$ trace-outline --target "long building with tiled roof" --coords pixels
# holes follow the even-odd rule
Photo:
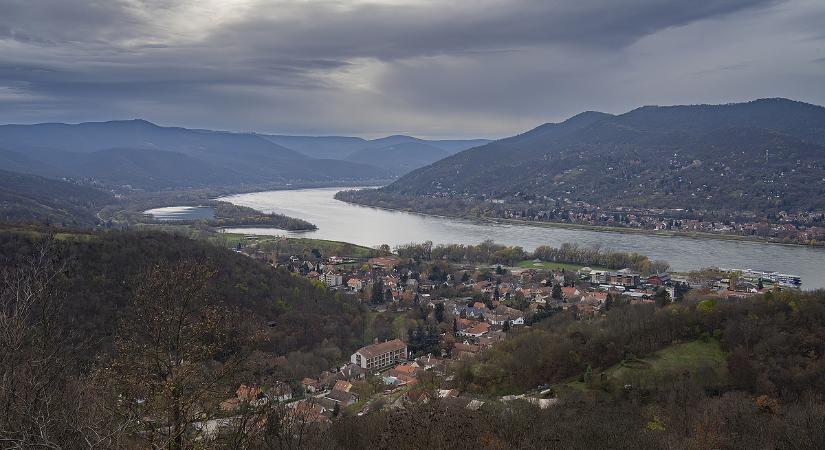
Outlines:
[[[402,361],[407,358],[407,344],[398,339],[373,344],[363,347],[351,355],[351,362],[367,370],[377,369],[388,366],[396,362]]]

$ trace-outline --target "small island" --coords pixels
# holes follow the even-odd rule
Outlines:
[[[317,230],[317,226],[307,221],[276,213],[265,213],[249,207],[236,205],[223,201],[212,201],[191,209],[198,209],[198,215],[179,214],[178,218],[165,217],[161,218],[153,214],[151,209],[143,214],[150,216],[154,222],[172,222],[183,225],[205,224],[212,227],[272,227],[289,231],[310,231]],[[205,215],[202,211],[206,209],[211,214]]]
[[[214,218],[208,221],[209,225],[217,227],[262,226],[273,227],[290,231],[310,231],[317,230],[317,226],[305,220],[275,213],[264,213],[249,207],[235,205],[231,203],[222,201],[216,201],[214,207]]]

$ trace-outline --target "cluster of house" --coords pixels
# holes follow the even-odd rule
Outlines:
[[[478,198],[474,195],[443,192],[430,195],[434,198],[452,198],[458,195],[466,200],[478,200],[496,205],[486,213],[500,218],[539,221],[658,230],[684,231],[743,235],[799,243],[822,243],[825,239],[825,211],[803,212],[792,213],[783,211],[774,216],[758,217],[754,214],[744,213],[737,217],[711,219],[713,212],[697,210],[689,212],[684,209],[638,208],[623,207],[605,208],[583,201],[575,201],[568,198],[557,198],[518,194],[511,198]]]
[[[446,372],[446,360],[429,354],[410,361],[406,343],[399,339],[393,339],[364,346],[351,355],[350,362],[333,372],[327,370],[317,378],[304,378],[300,383],[306,398],[294,403],[309,403],[317,414],[317,420],[328,420],[341,409],[369,399],[361,398],[354,388],[357,381],[365,379],[368,375],[379,375],[387,392],[397,391],[400,387],[413,387],[417,385],[419,375],[429,370],[443,376]],[[420,390],[411,389],[396,401],[421,401],[427,394]]]
[[[236,391],[236,396],[225,400],[220,404],[220,408],[225,412],[235,412],[245,404],[256,407],[265,405],[271,401],[280,402],[285,402],[293,399],[293,392],[288,383],[278,381],[275,385],[265,391],[260,386],[241,384]]]
[[[444,303],[447,311],[453,311],[460,319],[457,332],[459,336],[480,337],[489,332],[524,324],[528,317],[540,308],[555,307],[566,309],[575,305],[581,315],[597,313],[603,306],[609,293],[627,296],[636,302],[651,302],[659,288],[664,288],[673,299],[676,295],[673,278],[667,273],[644,276],[629,269],[611,271],[583,268],[571,278],[562,271],[551,272],[549,278],[537,279],[539,269],[513,269],[505,274],[497,276],[497,280],[472,280],[458,281],[450,277],[440,282],[424,281],[426,277],[416,277],[394,269],[406,261],[395,256],[368,259],[364,264],[342,266],[317,264],[310,270],[302,272],[309,278],[324,282],[330,288],[353,294],[364,293],[368,287],[374,287],[380,281],[384,303],[411,304],[415,300],[429,304],[432,309],[439,303]],[[429,295],[442,287],[455,288],[466,293],[472,293],[476,299],[489,299],[492,307],[484,310],[472,307],[472,297],[452,299],[436,298]],[[503,303],[518,297],[528,300],[528,308],[515,309]],[[483,322],[492,327],[489,331],[484,324],[473,322],[483,316]],[[561,286],[560,293],[554,294],[554,285]],[[535,264],[541,266],[541,260]]]
[[[802,278],[796,275],[748,269],[730,268],[709,268],[704,270],[689,273],[675,278],[695,289],[700,289],[709,294],[715,293],[719,296],[725,298],[744,298],[760,294],[769,290],[780,289],[799,289],[802,284]]]
[[[394,256],[370,258],[364,261],[354,263],[336,264],[329,261],[337,257],[330,257],[326,264],[318,262],[313,264],[306,261],[298,260],[294,267],[307,278],[324,283],[328,288],[347,294],[357,296],[364,293],[380,281],[382,299],[387,303],[394,303],[410,302],[417,298],[429,298],[429,293],[437,287],[437,283],[424,281],[393,270],[407,260]],[[368,300],[362,295],[360,300]]]

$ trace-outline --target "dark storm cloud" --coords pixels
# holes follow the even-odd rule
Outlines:
[[[298,8],[284,8],[280,5],[265,9],[260,16],[229,27],[215,35],[215,42],[230,42],[237,39],[241,44],[285,54],[339,55],[393,59],[526,45],[567,44],[620,48],[637,39],[661,29],[776,3],[776,0],[714,0],[708,1],[656,0],[605,1],[596,0],[554,1],[510,0],[500,1],[444,2],[401,6],[369,4],[342,11],[332,8],[325,2],[303,4]]]
[[[0,0],[0,122],[57,120],[76,121],[138,116],[164,123],[217,128],[288,132],[377,134],[403,132],[437,135],[504,135],[589,108],[619,112],[643,103],[726,101],[777,95],[806,94],[799,99],[823,102],[825,94],[821,85],[823,40],[816,18],[825,16],[825,6],[815,0],[624,0],[618,1],[574,0],[349,1],[249,0]],[[782,90],[783,82],[796,84]]]

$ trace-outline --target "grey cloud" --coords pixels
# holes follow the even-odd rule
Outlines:
[[[209,42],[255,47],[260,51],[269,51],[284,54],[366,57],[391,60],[401,58],[499,49],[523,45],[566,44],[594,46],[605,48],[619,48],[660,29],[681,25],[695,21],[775,4],[777,0],[717,0],[690,2],[678,0],[639,0],[606,2],[595,0],[571,1],[499,0],[483,0],[400,6],[380,5],[363,5],[344,12],[329,7],[325,2],[302,4],[300,8],[285,8],[279,3],[256,12],[255,17],[235,24],[214,34]]]
[[[335,1],[253,0],[235,3],[200,0],[0,0],[0,93],[0,122],[55,120],[71,121],[139,117],[175,125],[278,132],[379,134],[401,132],[438,136],[502,136],[589,108],[618,112],[645,103],[724,101],[804,92],[808,101],[825,101],[824,83],[817,84],[821,39],[811,18],[825,16],[825,5],[809,0],[626,0],[605,2],[596,0],[466,0],[447,2],[424,0],[393,4]],[[790,58],[783,71],[769,67],[769,58]],[[807,64],[805,77],[793,77],[794,60]],[[783,79],[797,86],[777,92]],[[753,29],[763,30],[765,37],[747,35]],[[793,41],[796,54],[782,50]]]

